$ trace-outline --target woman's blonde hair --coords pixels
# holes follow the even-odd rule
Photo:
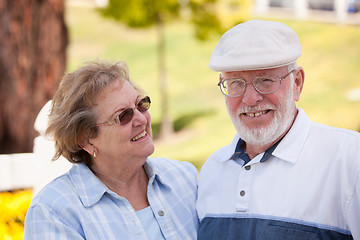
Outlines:
[[[68,160],[73,163],[84,163],[90,167],[92,163],[92,159],[89,153],[82,149],[81,143],[97,136],[98,132],[98,127],[96,127],[97,117],[93,108],[96,104],[97,97],[102,91],[105,88],[115,81],[128,81],[141,95],[144,91],[136,84],[130,80],[129,74],[129,70],[125,62],[120,62],[112,63],[108,61],[103,61],[97,60],[88,63],[73,72],[65,74],[52,101],[52,108],[49,117],[49,123],[46,134],[51,136],[55,142],[55,155],[53,160],[57,159],[62,155]]]

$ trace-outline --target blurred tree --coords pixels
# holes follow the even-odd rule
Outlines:
[[[66,58],[66,48],[68,43],[67,30],[64,19],[64,0],[0,0],[0,77],[0,153],[31,152],[35,135],[34,124],[37,115],[45,103],[52,97],[65,70]]]
[[[165,23],[171,20],[179,18],[183,15],[188,15],[195,28],[195,34],[198,39],[203,40],[207,39],[212,32],[221,33],[231,25],[241,22],[246,18],[251,0],[160,0],[109,0],[107,8],[101,9],[101,13],[106,17],[110,17],[118,21],[123,23],[132,28],[143,28],[150,27],[155,25],[157,29],[158,43],[158,63],[161,110],[161,116],[160,137],[163,138],[169,135],[173,132],[173,126],[172,121],[168,113],[168,94],[166,80],[165,51],[165,40],[164,27]]]

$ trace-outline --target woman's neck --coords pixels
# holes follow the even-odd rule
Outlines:
[[[147,193],[148,177],[143,167],[142,167],[136,171],[132,171],[132,173],[128,171],[122,171],[122,173],[111,173],[111,172],[107,174],[100,171],[97,172],[93,170],[94,173],[102,183],[108,187],[112,191],[116,193],[120,196],[125,198],[128,200],[135,210],[139,210],[149,206],[147,198]]]

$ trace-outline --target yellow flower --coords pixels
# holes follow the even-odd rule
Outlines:
[[[7,240],[21,240],[23,237],[25,216],[28,209],[30,205],[33,195],[31,190],[18,190],[20,191],[8,192],[0,192],[0,210],[2,214],[0,216],[0,239]]]

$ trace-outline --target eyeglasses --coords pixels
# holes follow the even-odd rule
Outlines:
[[[245,92],[247,85],[251,83],[257,92],[264,94],[268,94],[273,93],[280,89],[281,81],[291,74],[291,73],[296,70],[292,70],[287,74],[283,77],[271,76],[266,76],[254,77],[252,81],[248,82],[244,79],[240,78],[226,79],[225,80],[221,79],[218,85],[220,88],[222,93],[227,96],[232,97],[236,97],[240,96]]]
[[[124,125],[128,123],[132,120],[134,113],[134,109],[132,108],[127,108],[118,115],[115,119],[105,122],[97,124],[96,125],[96,126],[100,126],[117,124]],[[136,109],[142,113],[146,111],[150,108],[150,104],[151,102],[150,97],[146,96],[139,101],[136,106]]]

